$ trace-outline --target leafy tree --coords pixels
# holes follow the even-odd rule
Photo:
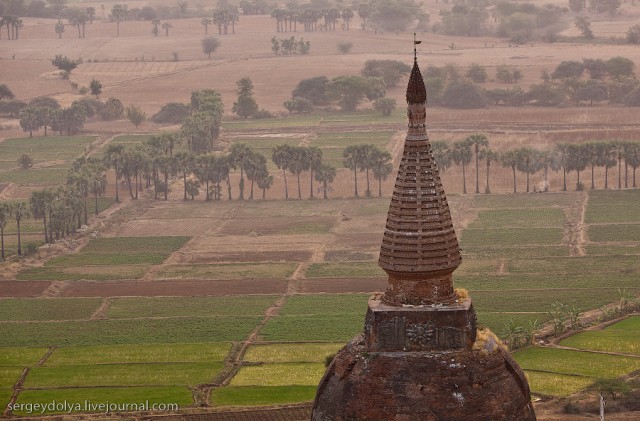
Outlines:
[[[607,73],[607,65],[605,61],[601,59],[583,59],[583,63],[585,68],[589,74],[591,79],[601,79],[605,77]]]
[[[46,107],[54,109],[60,109],[60,104],[54,99],[50,97],[42,96],[43,97],[38,97],[33,99],[29,102],[29,106],[37,108]]]
[[[550,78],[555,79],[580,78],[584,72],[586,66],[582,63],[577,61],[562,61],[556,68],[552,74]]]
[[[298,97],[294,97],[293,99],[285,101],[282,105],[291,113],[296,113],[300,114],[307,113],[313,111],[314,107],[313,103],[306,98]]]
[[[640,24],[637,24],[629,28],[626,35],[626,39],[629,44],[640,44]]]
[[[141,123],[145,121],[146,117],[146,114],[139,106],[131,105],[126,108],[126,118],[130,121],[137,129]]]
[[[375,78],[371,78],[355,76],[340,76],[333,79],[327,86],[327,92],[328,96],[338,101],[343,111],[354,111],[359,103],[363,101],[365,97],[370,96],[374,92],[379,92],[379,79]]]
[[[587,40],[591,40],[595,38],[595,37],[591,29],[591,22],[589,18],[585,16],[576,16],[574,21],[575,25],[581,32],[581,37]]]
[[[16,97],[15,96],[8,86],[5,84],[0,84],[0,100],[8,99],[12,99]]]
[[[624,102],[626,106],[635,107],[640,107],[640,87],[636,87],[624,97]]]
[[[367,60],[361,72],[362,76],[369,77],[377,77],[383,79],[387,87],[392,87],[396,86],[401,77],[408,74],[411,70],[410,66],[400,61],[394,60],[374,60]]]
[[[562,103],[564,99],[564,95],[560,90],[550,83],[544,83],[542,84],[537,84],[531,85],[529,90],[526,95],[527,102],[533,101],[533,105],[542,106],[556,106]]]
[[[602,101],[607,100],[609,95],[608,90],[606,84],[592,79],[580,83],[578,89],[575,90],[573,96],[577,106],[581,101],[588,101],[592,106],[594,101]]]
[[[416,16],[420,15],[420,5],[413,0],[400,0],[396,1],[386,0],[370,0],[371,12],[369,19],[372,24],[382,30],[389,31],[401,31],[406,29],[414,20]]]
[[[42,127],[41,116],[37,108],[31,107],[26,107],[20,111],[20,125],[25,132],[29,132],[29,137],[33,137],[33,132],[38,130]]]
[[[99,96],[102,92],[102,88],[103,86],[98,80],[92,79],[91,83],[90,81],[90,86],[91,94],[96,96],[97,99]]]
[[[161,22],[160,19],[153,19],[151,22],[151,23],[153,27],[151,31],[154,36],[157,37],[159,33],[159,26]]]
[[[109,121],[121,119],[124,117],[125,109],[122,103],[119,99],[115,98],[109,98],[106,102],[104,108],[98,113],[98,117],[102,120]]]
[[[292,153],[291,146],[286,144],[282,144],[275,147],[272,152],[272,160],[278,169],[282,170],[285,187],[285,199],[288,199],[288,188],[286,176],[286,171],[292,158]]]
[[[449,108],[464,109],[484,108],[486,105],[486,98],[483,92],[474,84],[466,82],[455,82],[448,85],[443,92],[441,100],[442,105]]]
[[[449,10],[444,10],[440,12],[442,19],[442,31],[447,35],[480,36],[487,32],[485,22],[489,15],[485,7],[479,4],[472,6],[468,6],[465,4],[456,4]]]
[[[472,63],[466,73],[465,76],[471,80],[475,83],[485,83],[487,79],[488,75],[485,67],[475,63]]]
[[[244,77],[236,82],[237,87],[236,91],[238,96],[237,102],[234,103],[232,111],[242,118],[247,118],[255,115],[258,111],[258,106],[253,96],[253,90],[254,86],[253,83],[249,77]]]
[[[215,52],[219,47],[220,47],[221,43],[217,38],[213,37],[207,37],[201,40],[201,44],[202,50],[204,54],[207,54],[209,59],[211,58],[211,53]]]
[[[382,112],[383,116],[389,116],[395,110],[396,106],[396,100],[391,98],[378,98],[374,103],[374,110]]]
[[[371,16],[372,12],[372,6],[368,3],[359,3],[358,5],[357,12],[359,16],[362,20],[362,30],[366,29],[366,26],[367,20]]]
[[[635,65],[633,61],[624,57],[618,56],[610,59],[606,62],[607,68],[607,72],[612,78],[620,80],[625,77],[634,77],[634,71]]]
[[[594,10],[599,13],[607,13],[613,16],[617,11],[621,4],[621,0],[589,0],[589,6],[591,10]]]
[[[324,76],[301,80],[292,92],[292,98],[301,97],[299,98],[304,98],[310,101],[315,105],[323,105],[327,104],[328,100],[326,96],[328,82],[330,81]]]
[[[162,24],[162,29],[166,30],[165,31],[165,36],[168,36],[169,34],[169,30],[173,27],[171,23],[166,22]]]
[[[569,7],[573,12],[578,13],[582,11],[585,7],[586,1],[584,0],[569,0]]]
[[[526,13],[517,12],[505,17],[501,19],[497,32],[498,36],[509,38],[510,41],[517,44],[523,44],[528,42],[534,37],[537,26],[536,19],[534,15]]]
[[[501,82],[504,83],[513,83],[514,81],[512,69],[508,66],[504,65],[499,65],[496,69],[496,79]]]
[[[17,162],[20,166],[23,169],[27,169],[32,167],[33,165],[33,160],[30,156],[26,154],[22,154],[17,160]]]
[[[112,8],[111,12],[110,17],[111,20],[116,22],[117,26],[117,35],[115,36],[119,37],[119,29],[120,21],[125,19],[126,16],[128,12],[128,8],[127,5],[116,4]]]
[[[56,55],[56,57],[52,60],[52,64],[61,71],[61,75],[62,75],[64,79],[68,79],[70,72],[83,62],[81,58],[74,60],[62,55]]]
[[[62,34],[63,34],[65,30],[65,26],[60,19],[59,19],[54,28],[55,31],[58,35],[60,40],[62,38]]]
[[[315,179],[319,182],[323,184],[323,195],[324,199],[328,198],[327,192],[329,191],[328,183],[332,183],[335,178],[336,174],[336,168],[330,165],[331,164],[322,163],[317,169],[315,173]]]

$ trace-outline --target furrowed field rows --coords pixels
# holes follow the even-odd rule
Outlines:
[[[75,365],[141,363],[172,363],[176,362],[185,363],[199,363],[222,362],[226,357],[231,349],[231,343],[190,343],[170,344],[155,343],[153,344],[113,345],[95,346],[78,346],[57,348],[46,361],[45,366]]]
[[[588,237],[590,241],[597,242],[614,242],[637,241],[640,239],[640,223],[636,224],[621,224],[599,225],[590,225],[588,228]]]
[[[605,191],[599,190],[590,192],[586,215],[586,222],[590,224],[593,223],[623,223],[640,222],[640,210],[637,205],[640,201],[640,190],[610,191]]]
[[[640,242],[636,242],[626,245],[614,245],[606,244],[608,245],[596,244],[588,244],[586,247],[586,251],[587,255],[636,255],[640,254]]]
[[[24,370],[20,367],[4,367],[0,366],[0,388],[9,388],[14,386],[17,382],[21,375]]]
[[[166,265],[157,274],[156,279],[198,279],[215,280],[238,279],[279,279],[291,277],[297,265],[294,263],[262,263],[258,264],[248,263],[246,264],[228,264],[206,265],[202,264],[178,265]]]
[[[510,260],[506,268],[508,273],[553,274],[565,274],[569,275],[573,274],[602,273],[600,274],[611,273],[631,274],[640,272],[636,258],[632,256],[590,256],[586,257],[555,258]]]
[[[563,274],[542,274],[528,273],[526,274],[503,275],[499,276],[475,275],[454,276],[454,285],[474,291],[483,290],[494,290],[494,291],[531,289],[536,290],[548,290],[566,291],[568,295],[572,289],[593,289],[614,290],[618,288],[634,290],[638,289],[637,275],[633,274],[618,273],[614,276],[610,273],[585,273]]]
[[[475,247],[480,247],[487,243],[496,246],[541,245],[560,245],[563,237],[563,232],[562,228],[518,228],[476,229],[468,228],[463,231],[460,236],[460,241],[463,248],[468,246]]]
[[[634,316],[622,321],[607,327],[602,330],[586,331],[577,334],[563,340],[560,344],[564,346],[581,349],[608,352],[614,352],[640,355],[640,316]]]
[[[266,310],[274,304],[278,297],[270,295],[268,296],[240,296],[218,297],[191,297],[187,298],[169,297],[129,298],[116,298],[111,301],[106,314],[108,318],[163,317],[178,316],[182,317],[233,316],[262,316]]]
[[[349,277],[359,278],[378,277],[386,277],[384,271],[378,266],[377,262],[354,262],[352,263],[314,263],[309,266],[305,273],[306,278],[320,278]]]
[[[302,385],[310,386],[317,385],[325,370],[324,364],[320,363],[273,363],[261,365],[241,367],[239,371],[230,382],[230,386],[279,386]]]
[[[484,246],[478,245],[473,247],[465,246],[462,250],[463,256],[473,259],[496,258],[517,258],[560,257],[569,255],[569,248],[566,246],[542,245],[532,245],[513,247],[504,247]]]
[[[100,306],[102,299],[98,298],[57,298],[35,299],[14,299],[6,298],[0,300],[0,321],[43,320],[59,320],[82,319],[88,319]]]
[[[14,347],[4,346],[0,348],[0,366],[5,367],[15,366],[19,367],[35,365],[46,353],[49,349],[45,348],[34,348]]]
[[[39,388],[84,387],[107,386],[160,386],[193,385],[211,382],[223,367],[221,362],[209,362],[207,363],[169,363],[139,364],[133,363],[125,364],[86,365],[39,367],[35,367],[30,370],[25,382],[25,387],[30,389]]]
[[[543,194],[535,194],[535,195],[524,193],[510,194],[478,195],[474,197],[473,208],[490,209],[524,209],[548,207],[552,207],[563,208],[568,206],[579,197],[579,193],[567,192],[550,192]]]
[[[322,363],[328,357],[336,353],[345,344],[341,343],[318,344],[314,343],[308,343],[306,344],[264,344],[254,345],[249,348],[244,356],[243,361],[261,363],[279,363],[302,362],[309,362]]]
[[[477,220],[470,224],[469,228],[479,229],[516,228],[537,228],[562,227],[565,221],[565,218],[562,209],[554,208],[537,208],[539,209],[513,210],[501,210],[480,211]]]
[[[212,390],[210,399],[214,406],[248,406],[271,405],[288,404],[313,400],[317,390],[317,385],[301,386],[292,386],[261,386],[229,387],[216,388]]]
[[[115,388],[111,387],[99,388],[46,389],[42,390],[24,390],[19,393],[17,404],[23,404],[49,402],[66,402],[70,405],[78,405],[80,412],[105,412],[97,408],[84,408],[85,402],[89,401],[94,403],[107,402],[114,404],[135,404],[137,409],[144,411],[144,407],[140,408],[140,403],[149,402],[150,407],[154,404],[176,404],[181,408],[193,405],[192,392],[185,386],[169,386],[167,387],[135,387]],[[24,410],[14,412],[17,415],[35,415],[26,411],[26,405]],[[64,410],[56,410],[46,413],[63,413]]]
[[[48,266],[27,269],[19,273],[16,277],[19,280],[27,280],[36,281],[40,280],[47,281],[66,281],[89,280],[101,281],[131,279],[136,279],[142,277],[150,268],[151,264],[133,265],[124,265],[112,266],[108,264],[102,265],[62,267]]]
[[[48,136],[44,137],[22,138],[7,139],[0,143],[0,156],[2,156],[4,161],[11,161],[16,162],[19,157],[24,154],[29,155],[36,163],[54,161],[71,161],[76,157],[80,156],[79,150],[84,152],[85,147],[96,138],[92,136]]]
[[[130,320],[106,320],[51,322],[5,323],[0,325],[4,345],[32,347],[45,346],[104,345],[122,344],[171,343],[185,343],[219,341],[241,341],[262,321],[262,316],[230,316],[228,317],[197,317],[158,319],[139,319],[134,322]]]
[[[562,397],[570,395],[579,391],[589,386],[594,382],[594,378],[580,376],[566,375],[545,372],[527,371],[525,369],[525,374],[528,380],[530,389],[532,393],[541,395]]]

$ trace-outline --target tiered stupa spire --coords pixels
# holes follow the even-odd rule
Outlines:
[[[412,69],[407,89],[408,117],[408,132],[387,218],[387,222],[381,247],[379,263],[389,276],[390,285],[382,300],[390,304],[429,304],[437,302],[450,301],[453,297],[453,287],[451,273],[460,265],[461,256],[446,197],[426,130],[426,91],[422,76],[416,60]]]

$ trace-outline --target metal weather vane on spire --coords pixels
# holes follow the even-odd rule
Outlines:
[[[414,31],[414,62],[417,62],[417,49],[416,45],[421,44],[422,41],[420,40],[421,41],[416,40],[416,34]]]

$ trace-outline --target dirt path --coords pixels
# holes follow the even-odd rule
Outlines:
[[[567,221],[564,228],[563,242],[567,244],[569,248],[570,257],[575,257],[584,256],[587,237],[585,219],[587,206],[589,198],[587,191],[583,191],[575,202],[570,207],[565,209],[565,213]]]
[[[105,297],[107,298],[104,298],[102,303],[100,307],[91,315],[90,319],[93,320],[105,318],[106,314],[107,311],[110,304],[111,300],[109,297]]]

